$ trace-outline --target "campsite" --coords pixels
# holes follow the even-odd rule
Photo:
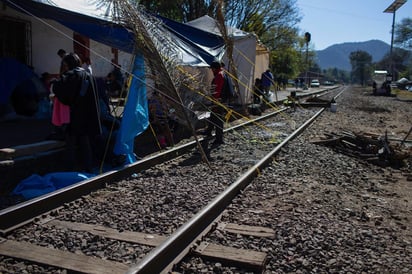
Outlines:
[[[226,65],[227,72],[234,80],[239,96],[231,104],[234,109],[241,111],[252,102],[253,81],[269,66],[269,52],[260,42],[256,35],[233,28],[226,29],[233,44],[233,54],[229,57],[224,39],[220,33],[218,23],[211,17],[205,16],[184,24],[162,17],[141,12],[139,20],[147,25],[128,25],[109,7],[85,0],[66,1],[58,0],[51,3],[39,0],[2,0],[3,7],[0,11],[0,21],[10,27],[3,35],[11,42],[6,50],[8,58],[2,58],[0,65],[1,73],[0,119],[3,130],[8,132],[0,138],[0,148],[21,147],[33,155],[21,155],[17,162],[9,153],[2,157],[4,163],[1,167],[5,182],[1,182],[3,192],[18,182],[32,175],[44,176],[50,170],[56,170],[64,174],[64,142],[49,138],[54,127],[51,123],[52,103],[49,98],[50,85],[44,85],[45,75],[52,79],[59,76],[60,58],[56,54],[59,49],[76,53],[80,56],[91,60],[93,75],[97,80],[99,90],[105,92],[107,75],[115,70],[120,71],[124,79],[119,96],[110,98],[110,107],[113,116],[122,121],[120,128],[116,133],[115,154],[127,155],[124,164],[133,163],[142,155],[147,154],[153,145],[153,131],[149,127],[148,100],[156,90],[160,92],[175,123],[179,124],[179,136],[184,137],[203,124],[201,118],[205,111],[205,105],[210,104],[209,90],[212,76],[208,65],[214,60],[222,60]],[[146,46],[139,44],[138,36],[143,33],[156,51],[145,51]],[[105,170],[110,169],[110,165],[105,165]]]

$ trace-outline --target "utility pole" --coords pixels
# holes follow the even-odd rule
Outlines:
[[[308,59],[308,46],[311,39],[311,34],[308,32],[306,32],[304,36],[305,37],[306,49],[306,71],[305,76],[306,88],[310,87],[309,86],[308,73],[309,66]]]
[[[391,80],[394,79],[395,75],[394,74],[394,69],[393,50],[394,31],[395,27],[395,18],[396,10],[398,10],[401,6],[407,2],[407,0],[395,0],[391,5],[384,10],[384,13],[392,13],[393,15],[392,25],[391,36],[390,55],[390,64]]]

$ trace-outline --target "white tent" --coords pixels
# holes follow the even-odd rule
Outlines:
[[[269,67],[269,51],[259,41],[256,35],[231,27],[227,27],[228,35],[234,41],[233,60],[237,69],[237,74],[239,82],[240,96],[238,103],[246,104],[251,102],[253,95],[252,91],[255,78],[260,78],[262,73]],[[188,25],[214,34],[221,35],[216,20],[206,15],[196,19],[187,23]],[[222,60],[226,63],[228,59],[225,55]]]

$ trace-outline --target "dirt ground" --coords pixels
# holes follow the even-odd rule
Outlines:
[[[387,223],[389,228],[392,226],[401,228],[399,231],[405,235],[405,242],[412,238],[412,232],[410,229],[412,226],[412,132],[410,132],[412,128],[412,92],[392,91],[397,97],[372,96],[368,87],[353,87],[352,98],[344,98],[349,102],[347,106],[343,105],[338,105],[338,110],[336,114],[335,120],[340,122],[329,129],[325,128],[325,132],[333,130],[337,132],[342,131],[349,131],[364,134],[380,136],[388,136],[391,145],[400,145],[401,141],[406,139],[402,146],[403,151],[409,151],[409,158],[405,160],[406,166],[398,169],[387,167],[378,169],[379,173],[372,175],[368,178],[371,183],[369,194],[360,197],[371,204],[370,208],[365,211],[368,219],[373,220],[379,224],[383,222]],[[347,206],[351,208],[358,206],[360,210],[365,210],[365,204],[353,200],[350,195],[346,200]],[[350,108],[355,110],[351,112],[346,111],[339,111],[339,108]],[[384,216],[388,216],[383,220]]]

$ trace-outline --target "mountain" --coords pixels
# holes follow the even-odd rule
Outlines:
[[[335,68],[335,67],[339,69],[349,71],[351,70],[351,66],[349,58],[350,53],[359,50],[367,52],[372,56],[372,62],[377,62],[381,60],[384,56],[390,52],[390,45],[380,40],[370,40],[363,42],[348,42],[340,44],[336,44],[329,47],[323,50],[317,51],[316,50],[317,62],[322,69]]]

